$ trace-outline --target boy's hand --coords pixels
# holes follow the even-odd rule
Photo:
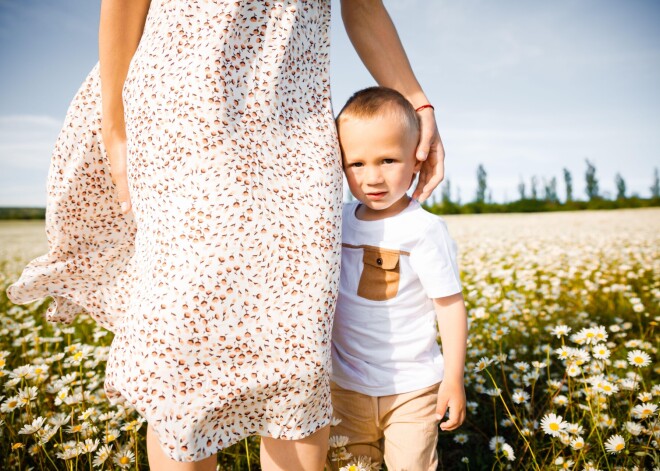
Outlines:
[[[448,420],[440,423],[440,428],[444,431],[450,431],[459,427],[464,422],[466,411],[466,399],[463,382],[453,382],[443,380],[440,384],[437,401],[436,410],[436,418],[441,421],[444,417],[448,407],[450,414]]]

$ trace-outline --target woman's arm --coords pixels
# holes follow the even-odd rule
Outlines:
[[[342,0],[342,18],[348,35],[360,58],[379,85],[395,89],[404,95],[416,108],[427,103],[427,99],[413,72],[395,28],[381,0]],[[417,159],[425,161],[420,172],[418,184],[412,196],[423,202],[444,178],[444,151],[432,109],[427,108],[419,112],[422,126],[420,141],[417,151]]]
[[[130,211],[130,201],[126,176],[126,138],[122,92],[130,62],[140,41],[151,0],[102,0],[99,27],[99,60],[102,102],[102,136],[108,155],[113,182],[116,184],[123,213]]]

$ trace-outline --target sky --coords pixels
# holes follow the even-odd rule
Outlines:
[[[557,176],[560,198],[564,195],[562,168],[568,168],[573,174],[575,197],[584,199],[585,158],[594,163],[602,194],[612,197],[616,193],[614,177],[620,171],[630,192],[649,197],[654,168],[660,166],[660,26],[660,2],[653,0],[559,0],[551,2],[536,0],[384,0],[415,73],[430,102],[435,105],[438,124],[446,152],[446,179],[451,182],[452,196],[466,202],[475,198],[477,165],[483,164],[494,201],[517,200],[520,180],[528,185],[533,175],[541,182]],[[98,60],[99,0],[0,0],[0,206],[45,206],[47,174],[51,153],[69,104],[90,69]],[[332,0],[331,79],[333,106],[337,112],[352,92],[375,83],[350,45],[341,21],[339,0]]]

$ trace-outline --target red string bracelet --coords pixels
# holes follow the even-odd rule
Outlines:
[[[418,112],[424,109],[429,108],[434,109],[433,105],[429,104],[425,104],[415,109],[415,112]]]

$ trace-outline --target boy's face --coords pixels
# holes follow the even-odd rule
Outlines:
[[[344,170],[351,193],[365,206],[362,215],[367,219],[380,219],[394,215],[407,207],[410,198],[405,194],[421,164],[414,156],[419,137],[390,112],[370,118],[345,117],[339,120],[339,131]]]

